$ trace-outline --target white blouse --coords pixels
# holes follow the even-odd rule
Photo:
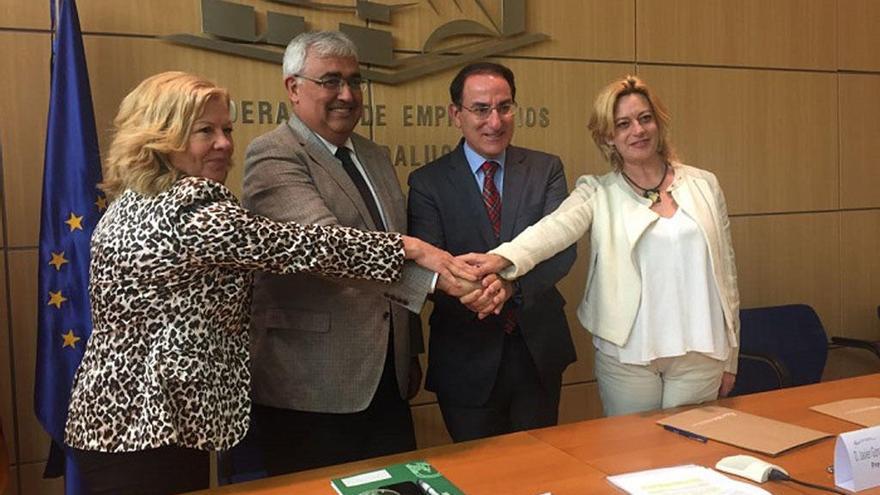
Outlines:
[[[644,233],[633,249],[634,260],[642,280],[640,305],[629,338],[622,347],[595,336],[594,344],[599,351],[616,358],[623,363],[645,365],[658,358],[681,356],[689,352],[698,352],[719,360],[727,360],[730,350],[725,331],[724,317],[719,294],[713,279],[711,262],[706,243],[697,223],[680,207],[671,218],[659,217]]]

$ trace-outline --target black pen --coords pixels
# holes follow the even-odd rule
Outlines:
[[[693,440],[698,441],[702,443],[706,443],[708,439],[706,437],[684,430],[668,425],[663,425],[664,429],[671,432],[678,434]]]

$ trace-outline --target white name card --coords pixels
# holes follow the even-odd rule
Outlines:
[[[873,487],[880,486],[880,425],[841,434],[838,436],[835,448],[834,467],[835,484],[839,487],[852,491],[859,491]]]

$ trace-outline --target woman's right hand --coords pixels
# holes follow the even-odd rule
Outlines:
[[[468,253],[457,257],[457,259],[465,262],[476,270],[477,276],[482,278],[490,274],[498,273],[504,269],[512,265],[511,261],[497,254],[485,253]]]

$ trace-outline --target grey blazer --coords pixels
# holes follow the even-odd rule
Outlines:
[[[279,275],[259,272],[255,278],[252,312],[250,353],[252,380],[252,399],[257,403],[274,407],[314,412],[349,413],[365,410],[378,387],[386,355],[389,329],[393,328],[396,373],[401,396],[405,397],[408,386],[410,358],[424,350],[419,319],[407,310],[419,311],[430,288],[434,273],[408,263],[399,282],[392,284],[335,279],[313,274]],[[244,174],[243,205],[254,212],[279,221],[294,221],[305,224],[338,224],[366,230],[375,230],[375,225],[356,187],[337,160],[311,130],[293,115],[288,122],[254,140],[247,149]],[[390,231],[405,232],[406,226],[404,195],[389,159],[377,145],[354,133],[351,137],[357,156],[376,192]]]

